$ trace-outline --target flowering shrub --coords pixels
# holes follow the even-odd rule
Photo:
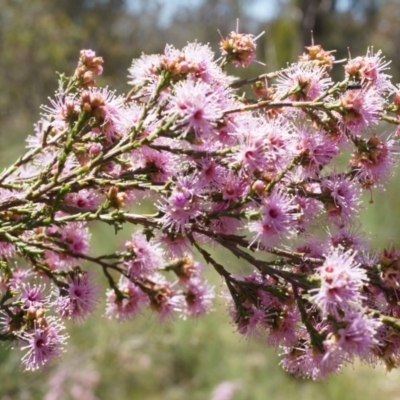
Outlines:
[[[330,75],[335,61],[332,53],[313,43],[297,62],[280,71],[241,81],[223,72],[228,64],[245,67],[254,60],[256,37],[234,32],[221,41],[222,57],[216,61],[209,46],[191,42],[181,50],[167,46],[163,55],[142,55],[129,69],[130,92],[124,97],[96,85],[95,77],[103,72],[103,60],[90,50],[82,50],[74,76],[61,75],[58,91],[44,111],[28,141],[28,152],[0,174],[0,235],[1,269],[0,281],[1,341],[11,341],[24,351],[22,366],[29,370],[41,367],[51,358],[62,354],[67,339],[63,319],[83,320],[99,305],[100,293],[84,263],[94,264],[107,282],[105,316],[122,321],[137,315],[147,306],[163,321],[177,315],[184,318],[203,316],[211,307],[215,289],[204,280],[201,259],[225,280],[229,300],[228,309],[239,334],[265,336],[268,345],[280,348],[283,353],[282,367],[295,375],[317,379],[336,371],[357,357],[370,364],[383,361],[390,370],[400,363],[399,251],[391,247],[382,251],[371,249],[358,218],[362,194],[383,186],[393,170],[399,152],[397,126],[400,113],[400,88],[392,85],[383,55],[371,51],[344,63],[343,81],[334,82]],[[90,224],[97,220],[118,229],[131,224],[133,233],[122,249],[96,257],[90,254]],[[224,249],[255,270],[247,276],[237,276],[208,251],[209,244]],[[131,211],[141,200],[153,205],[152,214],[136,214]],[[394,124],[394,132],[385,136],[376,133],[380,122]],[[253,95],[244,96],[239,89],[252,85]]]

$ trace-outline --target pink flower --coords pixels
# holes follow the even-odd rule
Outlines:
[[[341,117],[341,124],[350,135],[356,136],[362,133],[366,129],[378,124],[379,118],[383,111],[385,103],[385,101],[374,88],[367,88],[369,89],[352,90],[348,90],[340,97],[340,103],[343,109]]]
[[[321,183],[321,187],[322,195],[326,197],[323,200],[329,219],[336,220],[342,223],[349,223],[355,214],[358,212],[360,204],[360,189],[351,181],[340,175],[336,175],[325,179]]]
[[[183,53],[189,69],[189,77],[193,80],[201,80],[209,84],[215,88],[222,87],[228,87],[231,82],[232,84],[232,78],[226,75],[214,60],[214,54],[209,45],[205,45],[195,42],[187,44],[182,50],[182,55]]]
[[[184,316],[187,312],[186,310],[187,304],[184,295],[176,291],[170,283],[166,281],[164,277],[158,274],[151,277],[151,294],[149,294],[151,309],[158,314],[159,320],[162,322],[173,317],[177,312]]]
[[[21,346],[21,350],[28,350],[22,359],[22,364],[26,370],[35,370],[44,365],[50,359],[54,357],[59,357],[63,353],[64,345],[68,337],[67,335],[61,333],[65,328],[55,317],[47,317],[42,325],[36,324],[32,330],[24,331],[18,335]]]
[[[230,310],[230,315],[233,321],[237,326],[237,330],[240,334],[245,335],[249,337],[255,336],[259,336],[265,332],[266,326],[266,319],[267,319],[265,311],[263,308],[258,308],[253,304],[248,301],[244,301],[240,306],[240,311],[235,307]]]
[[[203,158],[205,159],[196,160],[196,164],[200,171],[198,176],[200,185],[206,188],[215,188],[220,186],[221,179],[227,170],[225,169],[214,160],[210,158]]]
[[[326,75],[326,68],[310,64],[300,63],[302,64],[295,64],[279,72],[277,80],[276,89],[278,98],[286,98],[288,95],[291,100],[300,101],[312,101],[328,89],[332,83],[330,78]]]
[[[308,126],[299,126],[295,132],[296,136],[294,140],[294,144],[295,152],[299,158],[303,177],[313,177],[318,175],[322,167],[323,167],[330,163],[333,157],[337,155],[339,150],[335,142],[330,139],[326,133],[313,129]]]
[[[101,195],[96,191],[92,189],[83,189],[78,192],[72,193],[68,193],[64,198],[65,203],[70,206],[87,211],[91,211],[96,210],[99,205],[104,201],[104,196]]]
[[[372,351],[377,347],[378,341],[376,337],[379,328],[383,325],[379,320],[368,317],[365,313],[358,311],[353,311],[353,312],[346,314],[344,321],[338,324],[339,328],[336,335],[336,346],[338,351],[342,351],[352,356],[357,356],[362,359],[366,359],[371,356]]]
[[[248,183],[244,178],[237,175],[233,172],[227,169],[222,175],[217,186],[222,196],[223,201],[227,203],[238,201],[243,198],[248,190]]]
[[[275,190],[267,197],[266,197],[261,200],[260,214],[259,220],[249,223],[249,231],[255,233],[252,242],[258,241],[267,246],[271,246],[277,242],[280,239],[288,237],[294,234],[295,230],[295,223],[297,215],[297,210],[293,198],[279,190]]]
[[[60,93],[55,95],[54,99],[49,97],[48,99],[51,105],[42,105],[41,108],[45,112],[45,116],[42,120],[42,125],[44,121],[49,121],[49,125],[54,129],[58,131],[67,126],[67,122],[71,119],[77,118],[78,114],[79,116],[80,108],[79,100],[76,95]],[[46,124],[44,124],[44,127],[47,127]]]
[[[107,297],[105,316],[109,318],[115,318],[121,321],[132,318],[140,312],[143,306],[149,303],[149,298],[141,289],[129,280],[122,276],[121,276],[118,284],[118,288],[124,298],[119,298],[114,289],[108,289],[106,293],[106,299]]]
[[[59,163],[59,154],[53,149],[47,148],[46,150],[40,153],[33,159],[33,163],[31,165],[37,172],[33,175],[37,175],[43,168],[48,169],[53,175],[58,173]],[[61,178],[67,174],[78,165],[78,161],[74,154],[70,154],[65,161],[62,167],[60,174]]]
[[[360,292],[362,287],[368,279],[366,273],[355,260],[355,254],[351,251],[346,252],[340,247],[336,247],[329,252],[325,259],[323,265],[316,270],[318,276],[321,280],[321,285],[319,289],[312,289],[313,294],[310,298],[311,302],[317,305],[325,316],[331,314],[338,317],[341,311],[346,312],[353,309],[361,304],[362,296]]]
[[[38,308],[43,308],[43,306],[49,303],[49,297],[44,294],[45,287],[42,285],[32,284],[26,283],[22,283],[15,288],[19,293],[21,303],[22,301],[22,306],[27,309],[31,307]]]
[[[310,238],[304,238],[300,244],[296,246],[296,251],[297,251],[304,254],[305,256],[315,258],[321,258],[323,255],[325,251],[326,247],[326,242],[317,238],[314,237]]]
[[[101,130],[98,140],[104,137],[105,145],[110,146],[117,140],[126,132],[123,131],[124,125],[124,115],[125,110],[124,105],[124,100],[122,96],[117,96],[114,91],[112,91],[107,88],[92,88],[81,93],[81,106],[83,110],[94,118],[96,124]]]
[[[184,235],[164,232],[160,236],[156,241],[161,244],[165,246],[165,254],[173,259],[174,258],[179,258],[191,253],[192,253],[192,249],[190,245],[190,242]]]
[[[238,163],[242,168],[244,173],[252,173],[257,170],[265,170],[271,160],[271,156],[269,150],[268,142],[266,139],[266,132],[268,128],[262,121],[256,120],[249,120],[248,123],[243,123],[236,129],[235,134],[238,140],[238,150],[233,153],[230,157],[233,163]]]
[[[364,85],[372,87],[380,93],[392,90],[393,86],[390,81],[391,76],[387,75],[382,71],[388,70],[390,62],[385,61],[380,50],[374,54],[372,49],[368,49],[366,56],[360,56],[349,60],[345,67],[346,75],[355,80],[356,81],[360,81]]]
[[[277,116],[279,117],[267,120],[267,122],[263,128],[264,132],[265,141],[267,145],[266,151],[268,156],[269,161],[267,170],[272,174],[285,168],[289,162],[291,162],[296,153],[293,140],[295,137],[294,127],[288,120],[288,119],[282,116]]]
[[[17,288],[26,283],[27,283],[27,280],[35,275],[35,271],[33,269],[25,267],[15,266],[12,272],[12,275],[8,282],[8,286],[11,288],[16,290]]]
[[[294,346],[297,340],[299,328],[301,319],[298,310],[287,307],[280,307],[282,308],[271,309],[268,315],[268,319],[272,322],[268,323],[269,329],[267,340],[267,345],[275,347],[282,346]]]
[[[9,243],[5,241],[0,241],[0,256],[6,258],[8,258],[12,256],[16,253],[16,250],[13,244]]]
[[[176,233],[183,233],[190,220],[194,220],[201,214],[200,197],[198,194],[197,179],[194,177],[179,177],[175,189],[173,189],[169,197],[157,206],[164,214],[161,219],[161,221],[165,227]]]
[[[160,67],[161,59],[160,55],[147,55],[143,54],[140,58],[134,59],[131,66],[128,70],[129,74],[128,75],[129,80],[128,83],[138,88],[140,87],[150,85],[154,90],[158,77],[158,71]],[[153,90],[149,90],[146,94],[151,94]]]
[[[364,232],[359,229],[362,227],[349,227],[343,226],[339,228],[333,233],[329,232],[329,241],[332,247],[342,246],[341,247],[346,250],[351,250],[359,252],[366,250],[368,243],[364,236]]]
[[[311,226],[317,222],[323,211],[323,207],[321,203],[315,199],[311,198],[303,197],[299,194],[294,198],[294,201],[298,207],[300,211],[297,221],[300,230],[304,232]]]
[[[125,243],[125,248],[131,255],[125,259],[124,264],[129,276],[136,278],[137,277],[144,277],[156,271],[157,267],[160,267],[162,263],[161,253],[158,245],[152,241],[148,241],[142,233],[138,231],[133,234],[131,239]]]
[[[305,344],[300,344],[292,348],[284,348],[284,357],[280,364],[287,372],[298,378],[310,378],[314,380],[321,379],[330,374],[337,372],[343,364],[343,358],[340,353],[335,353],[335,357],[325,357],[325,353],[321,353],[319,350],[309,347]]]
[[[67,284],[67,288],[58,288],[56,303],[56,308],[59,314],[62,318],[83,319],[92,313],[98,303],[98,288],[93,281],[90,273],[76,270],[68,275]]]
[[[47,262],[52,269],[66,269],[73,266],[76,261],[74,254],[85,254],[88,252],[89,248],[90,233],[85,223],[77,222],[67,222],[62,229],[56,226],[51,226],[46,229],[46,235],[49,236],[51,242],[53,238],[60,246],[65,246],[66,251],[58,251],[46,250],[45,253]]]
[[[235,393],[241,389],[242,385],[240,381],[234,382],[236,381],[223,381],[216,386],[213,391],[210,400],[232,400],[234,397]]]
[[[142,169],[144,174],[145,174],[154,182],[164,183],[174,175],[178,167],[178,163],[176,157],[167,151],[160,151],[152,149],[146,146],[142,146],[139,149],[131,153],[131,157],[133,165],[131,169],[135,170]],[[129,171],[125,174],[129,176]],[[158,142],[156,144],[164,144]],[[123,173],[121,177],[125,177]]]
[[[189,316],[196,317],[207,313],[211,307],[214,296],[214,292],[213,287],[209,285],[205,282],[199,277],[195,276],[183,283],[185,287],[184,294],[187,305],[187,307],[184,311],[183,317]]]
[[[46,372],[51,372],[46,374],[46,383],[48,388],[42,400],[59,400],[67,397],[72,400],[84,399],[87,400],[99,400],[99,398],[95,392],[101,381],[101,375],[94,367],[90,365],[90,360],[86,361],[86,357],[81,354],[77,354],[73,360],[69,358],[68,362],[58,367]]]
[[[182,136],[187,135],[190,130],[193,130],[197,139],[200,140],[204,137],[207,138],[215,129],[217,120],[222,116],[220,101],[220,94],[214,90],[211,86],[201,81],[183,81],[175,85],[174,93],[170,95],[168,114],[177,118],[176,124],[184,127],[182,131]]]
[[[372,135],[368,141],[363,140],[356,143],[358,144],[357,149],[352,155],[350,162],[351,167],[356,171],[356,175],[362,185],[367,189],[373,186],[382,186],[384,180],[390,176],[393,172],[393,168],[396,164],[400,149],[394,138],[390,137],[385,141],[381,140],[377,135]]]

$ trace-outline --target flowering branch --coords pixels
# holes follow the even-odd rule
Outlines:
[[[147,306],[163,321],[176,316],[183,318],[203,316],[211,308],[215,290],[203,277],[203,265],[194,259],[197,253],[222,277],[232,300],[228,309],[239,333],[264,335],[268,345],[283,349],[282,366],[294,375],[320,379],[358,357],[369,364],[382,360],[390,369],[400,364],[399,251],[393,248],[373,250],[363,233],[358,213],[363,191],[383,188],[398,159],[398,130],[386,136],[376,133],[378,122],[399,125],[400,91],[387,74],[388,65],[379,51],[345,61],[343,79],[337,83],[330,78],[335,57],[318,45],[309,46],[297,62],[281,70],[238,81],[226,74],[223,68],[229,64],[245,67],[255,60],[256,37],[233,32],[221,41],[221,59],[218,65],[210,48],[193,42],[180,50],[168,45],[162,55],[143,55],[128,69],[131,88],[124,97],[96,85],[95,77],[103,72],[103,59],[90,50],[82,50],[76,71],[71,77],[61,74],[58,92],[43,112],[33,135],[28,137],[28,152],[0,174],[0,340],[13,342],[25,352],[21,362],[25,369],[36,369],[63,353],[66,340],[64,319],[83,320],[99,306],[99,290],[86,263],[101,271],[107,285],[105,317],[118,320],[131,319]],[[97,256],[90,254],[90,228],[94,221],[112,226],[116,232],[130,224],[135,229],[123,249]],[[254,271],[242,277],[206,249],[209,243],[225,250]],[[253,96],[239,96],[235,90],[251,84]],[[151,213],[131,212],[139,202],[146,202]],[[348,166],[337,161],[348,155]]]

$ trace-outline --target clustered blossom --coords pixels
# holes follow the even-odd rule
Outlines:
[[[28,152],[0,175],[0,339],[12,341],[25,352],[21,363],[26,370],[36,369],[63,353],[67,337],[63,320],[83,321],[101,304],[98,281],[102,276],[107,284],[104,316],[111,320],[126,321],[149,309],[160,322],[199,317],[211,311],[216,294],[228,299],[229,314],[240,335],[264,336],[266,345],[281,349],[283,368],[295,375],[319,380],[357,358],[372,365],[380,360],[390,369],[400,365],[400,286],[400,252],[393,247],[381,251],[371,248],[359,217],[363,194],[382,188],[398,162],[400,129],[378,133],[378,123],[385,121],[399,126],[400,86],[393,85],[387,72],[388,64],[380,52],[369,52],[345,62],[342,82],[334,82],[330,75],[335,63],[332,52],[312,43],[298,61],[275,73],[262,75],[251,80],[257,100],[237,92],[250,81],[238,81],[223,70],[229,64],[245,67],[255,60],[256,37],[235,31],[220,41],[222,57],[216,61],[210,46],[189,42],[182,50],[168,44],[161,55],[143,55],[132,62],[128,76],[131,89],[125,98],[108,89],[97,87],[94,77],[102,73],[103,60],[91,50],[82,50],[75,73],[69,78],[62,76],[57,94],[42,109],[42,116],[27,140]],[[93,255],[90,248],[91,230],[94,222],[107,223],[118,232],[125,227],[134,227],[128,238],[113,253]],[[224,249],[252,270],[247,274],[233,273],[209,248]],[[205,263],[225,282],[225,288],[219,292],[204,278]]]

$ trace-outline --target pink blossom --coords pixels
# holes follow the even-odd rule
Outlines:
[[[106,299],[107,297],[105,316],[109,318],[114,318],[121,321],[132,318],[140,312],[143,306],[149,303],[149,297],[137,286],[134,283],[122,276],[121,275],[118,285],[118,289],[124,297],[119,298],[114,289],[108,289],[106,293]]]
[[[151,309],[158,314],[158,319],[162,322],[172,318],[178,313],[184,316],[187,312],[187,303],[183,294],[176,291],[173,287],[173,285],[167,282],[165,278],[158,274],[152,276],[151,279],[152,284],[151,291],[152,292],[149,296]]]
[[[56,299],[56,308],[59,314],[62,318],[83,319],[93,312],[98,303],[98,288],[93,281],[90,273],[86,272],[81,272],[76,270],[68,275],[67,287],[58,288],[57,298]]]
[[[376,338],[378,330],[382,325],[380,321],[367,316],[365,313],[358,311],[353,311],[353,312],[346,314],[344,322],[338,324],[339,328],[336,335],[336,346],[338,351],[342,351],[352,356],[357,356],[362,359],[366,359],[370,357],[373,350],[377,348],[378,342]]]
[[[49,265],[53,269],[66,269],[72,267],[76,262],[73,254],[85,254],[88,252],[89,248],[90,233],[85,223],[77,222],[70,222],[65,224],[62,229],[56,226],[52,226],[46,229],[46,235],[48,235],[50,240],[53,239],[61,246],[65,246],[68,251],[58,251],[46,250],[46,259]]]
[[[355,90],[356,89],[348,90],[340,97],[340,103],[343,109],[341,117],[341,124],[343,127],[350,135],[355,136],[360,135],[363,131],[378,124],[379,118],[383,111],[385,103],[384,99],[380,96],[378,92],[372,88],[367,89]]]
[[[355,80],[358,81],[367,86],[371,86],[380,93],[392,90],[393,86],[390,81],[391,76],[387,75],[384,71],[389,69],[390,62],[385,61],[384,57],[380,49],[375,55],[372,49],[368,49],[366,56],[360,56],[349,60],[345,67],[346,75]]]
[[[319,174],[320,170],[325,166],[331,162],[332,158],[338,154],[339,150],[336,143],[329,138],[326,133],[312,129],[308,126],[301,126],[297,128],[295,133],[297,137],[294,140],[294,147],[298,157],[299,157],[303,177],[313,177]]]
[[[268,172],[273,175],[280,172],[283,169],[291,162],[296,154],[296,151],[294,147],[294,127],[288,120],[282,116],[277,117],[272,119],[268,119],[264,127],[263,126],[265,141],[267,145],[266,150],[269,162],[267,169]]]
[[[213,287],[205,282],[199,277],[195,276],[183,283],[185,287],[184,294],[187,305],[187,307],[184,311],[184,318],[188,315],[194,317],[206,314],[210,310],[214,296],[214,292]]]
[[[189,67],[189,77],[195,80],[201,80],[217,88],[220,87],[227,87],[232,82],[232,78],[224,73],[214,60],[214,54],[209,45],[201,44],[197,42],[190,42],[181,50]]]
[[[137,174],[141,172],[139,168],[143,170],[143,174],[146,174],[153,182],[162,183],[171,178],[178,167],[178,161],[176,157],[167,151],[160,151],[154,150],[146,146],[142,146],[141,148],[131,153],[132,165],[132,169],[133,171],[137,170]],[[129,171],[125,174],[129,176]],[[159,142],[156,144],[164,144]],[[122,173],[122,177],[126,176]]]
[[[124,100],[122,96],[116,95],[114,91],[112,91],[107,88],[92,88],[83,92],[81,96],[81,107],[88,113],[95,118],[97,125],[101,129],[101,133],[104,137],[106,146],[109,146],[121,137],[125,132],[121,131],[124,126],[123,121],[123,114],[125,111],[123,104]]]
[[[332,247],[340,246],[346,250],[351,250],[360,252],[364,251],[367,247],[368,243],[365,237],[365,233],[362,231],[360,226],[356,227],[352,226],[341,226],[334,232],[329,232],[329,241]]]
[[[363,186],[368,189],[373,186],[382,186],[384,180],[390,176],[393,172],[393,168],[396,164],[398,159],[400,149],[393,137],[389,137],[386,141],[373,134],[369,140],[360,142],[358,148],[352,155],[350,162],[350,164],[355,171],[357,177]]]
[[[304,239],[297,245],[296,250],[299,252],[304,254],[309,257],[316,258],[321,258],[325,252],[326,246],[326,242],[323,240],[313,237],[311,238],[306,238]]]
[[[269,147],[265,137],[267,128],[265,123],[257,120],[253,120],[245,124],[241,124],[237,129],[235,133],[238,139],[238,151],[234,152],[230,157],[233,163],[237,163],[243,168],[243,172],[252,173],[256,170],[261,170],[266,169],[270,161]]]
[[[95,393],[95,390],[100,383],[100,373],[90,365],[86,364],[85,357],[79,356],[72,361],[68,360],[68,365],[63,365],[51,371],[49,379],[47,380],[48,390],[42,400],[59,400],[66,396],[67,396],[72,400],[78,400],[82,399],[89,400],[99,400]]]
[[[140,58],[134,59],[131,66],[128,70],[129,74],[128,75],[129,80],[128,83],[138,88],[144,86],[150,85],[152,89],[147,91],[146,94],[151,94],[155,88],[156,83],[158,78],[158,74],[157,70],[160,68],[161,59],[159,55],[145,55],[143,54]]]
[[[323,211],[323,207],[321,203],[315,199],[306,197],[302,197],[299,193],[294,199],[295,204],[299,207],[299,215],[297,220],[300,230],[304,232],[311,226],[317,222]]]
[[[96,209],[104,200],[104,196],[102,196],[96,191],[88,189],[83,189],[78,192],[68,193],[64,198],[64,200],[67,205],[75,207],[83,210],[92,211]]]
[[[349,223],[359,210],[360,202],[360,190],[355,183],[340,175],[334,175],[334,176],[326,178],[321,182],[321,189],[323,196],[327,196],[324,199],[324,203],[328,216],[330,219],[339,221],[343,223]]]
[[[266,314],[264,309],[258,308],[253,304],[247,301],[246,301],[241,304],[240,310],[235,307],[230,310],[230,315],[233,321],[237,326],[237,330],[240,334],[245,335],[249,337],[256,336],[261,336],[265,332],[266,326]]]
[[[172,258],[179,258],[191,253],[192,253],[192,249],[189,241],[184,235],[168,232],[163,232],[160,236],[156,241],[164,246],[166,255]]]
[[[158,205],[159,210],[163,212],[164,214],[161,219],[164,226],[174,232],[183,233],[190,220],[195,219],[201,214],[200,199],[197,188],[197,179],[193,177],[191,179],[184,177],[179,177],[175,189],[171,192],[170,196]]]
[[[10,288],[15,289],[16,289],[25,283],[29,280],[29,278],[33,277],[35,273],[33,269],[19,266],[13,270],[12,277],[9,279],[8,284]]]
[[[220,383],[214,388],[210,400],[232,400],[234,395],[237,391],[241,389],[242,385],[240,382],[229,381],[225,381]]]
[[[22,283],[15,288],[19,293],[20,301],[22,302],[22,306],[27,309],[31,307],[38,308],[44,308],[45,305],[49,303],[49,297],[45,293],[45,286],[41,285],[25,283]]]
[[[242,199],[248,189],[248,184],[244,178],[237,175],[231,171],[227,170],[221,175],[218,186],[220,191],[222,195],[222,199],[227,203],[238,201]]]
[[[130,277],[145,277],[148,275],[153,273],[162,263],[161,253],[157,244],[152,241],[148,241],[144,235],[140,232],[135,232],[130,240],[125,243],[125,248],[131,254],[124,260],[124,265]]]
[[[337,317],[341,311],[346,312],[360,306],[362,298],[361,289],[368,279],[366,273],[355,260],[355,255],[351,250],[346,252],[340,247],[336,247],[328,253],[322,266],[316,269],[317,275],[321,281],[321,285],[319,289],[312,289],[313,294],[309,300],[317,305],[325,316],[331,314]]]
[[[310,378],[314,380],[325,378],[328,375],[336,372],[340,369],[344,362],[343,357],[338,353],[331,357],[327,358],[324,353],[305,345],[298,345],[294,347],[284,348],[284,357],[280,363],[281,366],[289,373],[298,378]]]
[[[59,93],[60,94],[56,94],[54,98],[48,98],[50,105],[42,105],[41,108],[45,113],[45,118],[41,121],[48,121],[52,128],[58,131],[65,127],[68,120],[76,118],[80,111],[80,107],[79,100],[76,95]],[[47,124],[44,124],[46,128]]]
[[[35,324],[35,326],[32,330],[20,332],[19,336],[21,350],[28,350],[22,359],[22,364],[26,370],[35,370],[39,368],[49,361],[52,357],[59,357],[63,352],[65,343],[68,337],[66,334],[61,333],[65,328],[55,317],[47,317],[46,322],[41,325]]]
[[[192,81],[183,81],[175,85],[174,91],[169,100],[169,106],[168,114],[178,119],[176,123],[185,127],[182,131],[182,136],[187,135],[190,130],[194,130],[196,138],[200,141],[203,137],[207,138],[212,133],[216,126],[216,121],[222,116],[221,107],[219,100],[220,95],[209,85],[201,81],[194,82]]]
[[[205,188],[212,188],[219,187],[222,178],[226,172],[226,169],[224,168],[211,158],[205,158],[207,159],[196,160],[196,164],[200,171],[198,176],[199,180],[199,184]]]
[[[249,223],[249,231],[254,233],[253,242],[257,241],[267,246],[271,246],[276,243],[279,239],[290,237],[294,234],[295,223],[297,215],[295,205],[292,197],[279,190],[274,190],[270,195],[262,199],[261,202],[260,216],[258,220]]]
[[[301,320],[298,310],[292,310],[287,307],[283,307],[281,310],[272,308],[269,312],[268,318],[271,322],[268,324],[269,328],[267,339],[266,341],[268,346],[276,347],[281,346],[293,346],[298,338],[299,324]]]
[[[293,100],[312,101],[328,89],[331,84],[331,79],[326,75],[326,68],[310,64],[301,63],[299,64],[295,64],[279,72],[276,87],[278,97],[282,98],[288,97]]]
[[[7,258],[12,256],[15,254],[16,250],[13,244],[4,241],[0,241],[0,256]]]

